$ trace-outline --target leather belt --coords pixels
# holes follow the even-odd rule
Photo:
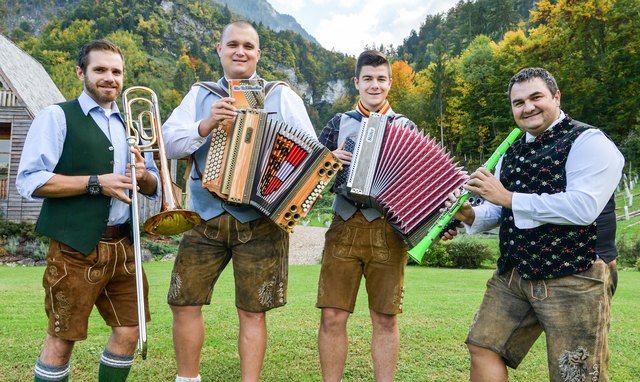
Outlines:
[[[105,230],[101,235],[101,239],[106,240],[120,239],[129,235],[130,231],[130,224],[126,223],[117,225],[107,226]]]

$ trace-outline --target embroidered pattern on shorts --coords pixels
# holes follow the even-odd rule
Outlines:
[[[589,357],[587,350],[583,347],[579,347],[574,351],[565,350],[559,358],[559,373],[564,382],[581,382],[586,381],[587,373],[587,361]],[[596,372],[597,374],[597,367]]]
[[[275,275],[273,279],[262,284],[258,291],[260,304],[266,307],[272,307],[274,304],[274,299],[276,295],[279,302],[282,303],[284,300],[283,282],[276,286],[276,279]]]
[[[56,292],[55,297],[56,303],[53,304],[56,308],[55,313],[54,331],[57,333],[61,331],[66,332],[69,328],[69,323],[71,307],[71,302],[66,296],[63,292]]]
[[[180,275],[176,272],[172,272],[170,285],[170,289],[168,293],[171,299],[175,299],[178,297],[182,283],[182,279]]]

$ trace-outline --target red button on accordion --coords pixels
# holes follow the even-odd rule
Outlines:
[[[449,193],[458,188],[468,179],[468,175],[454,162],[452,157],[434,140],[417,130],[406,126],[394,117],[373,113],[364,121],[356,142],[346,184],[349,198],[357,202],[372,206],[382,213],[410,246],[415,246],[428,232],[439,216],[439,210],[443,207]]]
[[[267,113],[252,109],[240,109],[234,123],[220,126],[212,131],[212,137],[203,174],[202,186],[229,203],[251,205],[269,217],[283,229],[291,232],[296,223],[305,217],[325,187],[342,166],[340,160],[314,138],[283,123],[268,118]]]

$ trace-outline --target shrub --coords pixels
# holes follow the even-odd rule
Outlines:
[[[640,270],[640,259],[638,259],[638,261],[636,263],[636,267],[639,272]]]
[[[452,262],[450,257],[448,253],[448,247],[450,242],[445,242],[441,241],[431,246],[425,254],[422,260],[422,265],[433,267],[448,267],[452,266]]]
[[[142,242],[146,248],[150,251],[154,258],[161,258],[167,254],[173,254],[177,253],[177,246],[172,243],[166,243],[158,242],[143,237]]]
[[[33,244],[31,252],[31,258],[36,261],[43,261],[45,260],[48,253],[48,244],[42,241],[32,241]]]
[[[463,268],[479,268],[482,262],[491,258],[494,256],[488,246],[480,240],[467,235],[465,235],[452,240],[448,245],[448,254],[453,266]]]
[[[18,237],[14,236],[10,236],[7,240],[4,245],[4,247],[7,252],[8,253],[12,255],[16,254],[20,245],[20,241]]]
[[[626,236],[622,236],[621,238],[617,240],[616,245],[618,251],[618,255],[617,262],[619,266],[629,267],[633,267],[637,265],[640,260],[640,240],[632,241],[626,240]]]
[[[31,223],[25,222],[21,222],[17,223],[9,221],[4,219],[0,219],[0,239],[5,240],[11,237],[18,237],[25,241],[30,240],[34,240],[47,241],[44,237],[35,232],[35,225]]]

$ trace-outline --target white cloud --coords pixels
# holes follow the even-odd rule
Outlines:
[[[278,12],[289,14],[296,18],[298,22],[326,48],[354,55],[360,54],[365,45],[379,44],[399,46],[411,31],[419,29],[428,14],[443,13],[455,5],[458,0],[395,0],[391,7],[389,0],[369,0],[365,2],[352,0],[268,0]]]

